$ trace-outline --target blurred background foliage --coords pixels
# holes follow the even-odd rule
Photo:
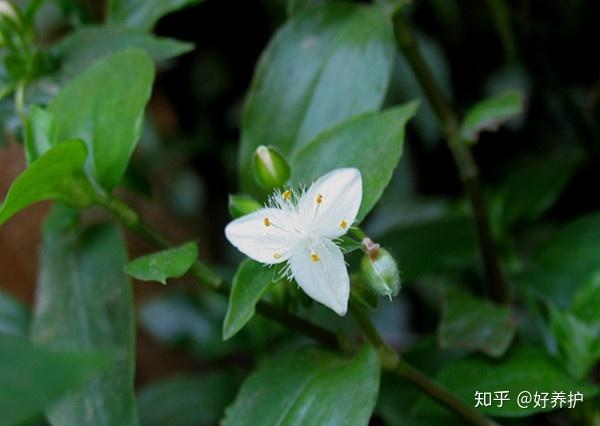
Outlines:
[[[501,375],[484,375],[504,359],[502,374],[531,374],[535,369],[555,382],[514,384],[515,388],[555,385],[595,393],[600,376],[600,278],[600,199],[596,192],[600,162],[600,57],[598,53],[600,3],[593,0],[537,1],[416,0],[410,1],[379,1],[386,8],[402,7],[414,26],[422,52],[442,90],[460,116],[479,113],[471,107],[487,97],[517,95],[515,111],[508,110],[506,123],[490,131],[470,133],[466,120],[463,128],[480,168],[494,237],[515,302],[510,309],[485,302],[474,223],[440,125],[405,57],[398,50],[384,108],[419,99],[421,108],[408,126],[403,158],[380,202],[363,224],[366,232],[394,254],[402,272],[403,290],[393,302],[382,300],[372,317],[387,341],[426,371],[471,401],[476,382],[465,386],[455,369],[465,368],[482,387],[504,389]],[[12,57],[9,49],[2,49],[0,120],[0,188],[4,191],[26,164],[20,144],[24,137],[14,105],[15,75],[26,75],[25,104],[47,104],[62,86],[98,58],[128,45],[147,49],[159,69],[143,126],[143,136],[119,192],[155,225],[175,241],[198,240],[201,254],[231,280],[241,257],[223,239],[223,228],[229,220],[228,194],[238,193],[238,152],[242,112],[257,60],[278,28],[295,12],[328,0],[241,0],[115,2],[108,16],[102,0],[22,2],[39,9],[34,15],[38,49]],[[138,321],[136,375],[141,423],[180,425],[215,424],[235,394],[243,377],[275,345],[293,345],[297,338],[271,322],[257,317],[234,339],[222,343],[221,326],[228,302],[219,296],[200,291],[184,278],[167,287],[135,285]],[[83,244],[87,238],[116,238],[108,228],[54,242],[46,236],[40,260],[35,255],[48,205],[41,204],[12,220],[0,232],[0,332],[23,336],[29,328],[38,264],[51,256],[53,244]],[[412,387],[394,377],[384,376],[373,423],[394,425],[461,424],[441,412],[435,421],[423,415],[429,403]],[[513,411],[507,417],[535,414],[522,420],[503,419],[502,424],[599,424],[598,397],[591,398],[577,409],[550,413]],[[329,327],[349,329],[348,323],[311,305],[290,287],[275,290],[267,297]],[[128,234],[131,259],[152,249],[136,237]],[[359,256],[349,257],[350,265],[358,265]],[[84,369],[89,360],[78,360]]]

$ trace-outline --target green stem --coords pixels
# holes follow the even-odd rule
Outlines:
[[[256,306],[256,311],[263,316],[278,322],[288,328],[299,332],[314,339],[324,345],[333,349],[339,349],[339,342],[337,337],[334,333],[266,302],[260,301]],[[108,211],[124,225],[157,247],[163,249],[171,247],[168,241],[156,231],[142,221],[134,210],[120,200],[114,197],[100,197],[96,200],[96,204]],[[189,271],[192,276],[215,292],[228,297],[230,293],[226,282],[215,272],[198,259]]]
[[[399,375],[411,382],[425,393],[439,402],[471,424],[478,426],[497,426],[497,424],[466,403],[446,388],[407,362],[400,356],[385,342],[372,323],[362,308],[351,302],[350,309],[366,338],[378,351],[382,366],[386,370]]]
[[[22,80],[17,83],[15,91],[14,101],[15,103],[15,109],[22,123],[24,128],[26,124],[26,118],[24,110],[25,85],[25,82]]]
[[[476,224],[478,240],[483,259],[484,267],[489,286],[492,299],[499,303],[509,303],[509,291],[501,271],[499,259],[492,236],[488,216],[487,207],[485,203],[479,177],[479,170],[468,146],[462,143],[457,120],[424,59],[409,24],[401,12],[394,16],[394,22],[397,41],[404,53],[423,89],[425,94],[434,110],[444,132],[451,152],[458,170],[471,206]]]
[[[487,419],[437,383],[401,359],[397,353],[385,343],[364,311],[351,301],[350,309],[364,333],[377,350],[383,367],[408,379],[432,397],[475,425],[491,426],[496,424]],[[278,308],[271,304],[260,300],[256,306],[256,311],[263,316],[278,322],[289,329],[294,330],[314,339],[324,345],[337,350],[341,349],[339,340],[335,334],[319,326]],[[140,235],[159,248],[167,248],[171,245],[157,232],[143,222],[135,211],[117,198],[99,198],[96,203],[118,218],[120,222]],[[228,297],[229,291],[223,279],[201,262],[197,261],[190,271],[197,280],[208,285],[211,290]]]
[[[488,418],[456,396],[451,392],[439,383],[433,380],[401,358],[400,357],[397,367],[392,371],[410,381],[428,395],[433,398],[442,403],[448,408],[468,422],[472,425],[481,426],[497,426],[499,424]]]
[[[511,63],[517,61],[517,49],[510,21],[510,10],[504,0],[486,0],[489,9],[491,14],[492,20],[501,42],[502,42],[506,60]]]

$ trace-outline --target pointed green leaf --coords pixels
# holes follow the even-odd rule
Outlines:
[[[58,131],[54,119],[50,113],[37,105],[33,105],[30,109],[27,117],[25,129],[25,151],[28,164],[30,164],[36,160],[52,147],[56,145],[58,141]]]
[[[41,414],[44,409],[69,391],[75,391],[97,374],[110,365],[110,358],[101,355],[77,353],[70,351],[54,351],[42,346],[34,345],[23,339],[0,334],[0,414],[0,426],[11,426],[32,419]]]
[[[458,288],[447,286],[438,337],[440,346],[445,349],[461,349],[478,350],[493,357],[501,357],[508,348],[514,336],[516,329],[516,322],[509,308],[505,306],[499,306],[484,300],[472,296]]]
[[[290,161],[293,170],[292,181],[299,183],[308,184],[328,172],[341,167],[356,167],[361,171],[363,182],[363,198],[357,220],[361,221],[374,206],[390,181],[402,153],[406,123],[416,113],[417,103],[410,103],[403,106],[387,110],[380,113],[368,113],[349,120],[324,132],[298,152]]]
[[[158,37],[143,31],[112,25],[103,25],[101,26],[86,26],[77,29],[64,38],[56,45],[52,47],[53,52],[61,58],[60,79],[66,81],[76,76],[99,59],[104,56],[128,47],[133,47],[145,50],[156,63],[186,53],[193,49],[193,44],[168,38]]]
[[[50,149],[21,174],[12,184],[4,202],[0,207],[0,226],[16,213],[34,203],[44,200],[59,200],[77,206],[83,207],[90,204],[94,196],[94,192],[85,175],[84,166],[87,156],[87,149],[81,141],[74,140],[62,143]]]
[[[12,335],[14,336],[27,337],[29,334],[29,329],[31,321],[31,313],[28,307],[8,294],[0,290],[0,334]]]
[[[191,242],[177,247],[137,258],[126,265],[124,269],[125,273],[136,279],[143,281],[157,281],[165,285],[168,278],[178,278],[183,276],[192,266],[196,261],[198,257],[198,248],[196,243]]]
[[[364,426],[368,423],[377,399],[380,377],[380,367],[376,351],[371,346],[365,346],[355,358],[345,358],[333,353],[311,348],[306,348],[281,354],[263,363],[243,384],[234,402],[228,408],[221,426],[269,425],[276,424],[292,424]]]
[[[72,425],[92,424],[106,426],[112,425],[133,426],[137,424],[137,413],[133,388],[135,352],[135,320],[130,280],[121,272],[128,258],[124,241],[118,228],[112,225],[99,225],[82,230],[74,220],[74,212],[58,205],[46,222],[41,258],[41,272],[37,290],[37,297],[32,334],[34,341],[56,348],[83,351],[99,351],[114,354],[116,358],[114,366],[78,392],[63,399],[46,412],[51,424]]]
[[[577,219],[556,231],[549,239],[537,247],[530,265],[520,274],[516,278],[519,284],[532,290],[543,299],[550,301],[560,308],[568,308],[578,290],[586,286],[595,275],[600,272],[600,264],[598,260],[598,253],[600,253],[600,213],[595,213]]]
[[[264,292],[271,283],[272,279],[273,271],[261,264],[257,262],[248,259],[240,264],[233,281],[227,313],[223,325],[223,340],[229,339],[242,329],[247,322],[251,320],[255,313],[255,307]]]
[[[499,222],[499,230],[504,230],[521,221],[532,221],[538,218],[555,203],[562,191],[578,169],[581,163],[581,159],[579,155],[572,153],[562,153],[559,157],[527,159],[520,164],[516,165],[510,169],[510,173],[498,187],[492,199],[491,208],[493,214]]]
[[[134,149],[140,137],[144,108],[150,96],[154,75],[154,66],[149,55],[140,49],[128,48],[102,58],[65,86],[53,100],[49,107],[49,112],[54,116],[59,132],[59,139],[80,138],[87,144],[92,156],[92,161],[88,162],[88,171],[104,189],[112,190],[122,179]]]
[[[472,144],[478,141],[481,131],[495,131],[503,124],[510,119],[522,112],[524,107],[523,98],[519,91],[509,90],[497,96],[482,101],[476,104],[467,112],[460,130],[461,136],[467,143]]]
[[[218,424],[228,403],[234,398],[240,379],[236,373],[222,371],[206,374],[184,374],[167,378],[151,384],[142,389],[139,396],[139,414],[141,426],[209,426]]]
[[[242,184],[246,189],[253,188],[251,158],[258,145],[274,146],[286,157],[296,152],[324,130],[360,113],[377,110],[382,104],[391,74],[395,47],[391,22],[379,7],[333,2],[308,8],[293,16],[276,34],[263,54],[257,67],[248,97],[242,122],[242,139],[240,149],[240,163]]]
[[[590,371],[595,365],[596,361],[600,359],[600,340],[598,340],[598,333],[600,329],[584,322],[568,311],[562,311],[550,305],[549,309],[550,315],[550,328],[558,344],[558,354],[559,358],[568,371],[576,378],[581,379],[588,375]]]
[[[148,31],[152,29],[158,20],[163,16],[189,5],[200,3],[202,0],[108,0],[108,21],[111,23],[118,23],[130,27]]]
[[[554,391],[565,392],[568,396],[569,391],[583,393],[585,401],[599,392],[597,386],[571,378],[566,372],[561,369],[553,359],[539,348],[523,346],[511,349],[505,358],[496,361],[481,357],[472,357],[460,359],[441,370],[436,379],[466,401],[475,403],[475,391],[487,392],[508,391],[510,400],[504,402],[502,407],[498,407],[498,403],[493,403],[489,406],[477,408],[486,414],[501,417],[519,417],[528,416],[535,413],[555,410],[549,402],[545,408],[541,405],[537,406],[531,401],[527,407],[519,407],[517,403],[519,394],[523,391],[532,393],[539,392],[546,392],[550,396]],[[415,413],[434,416],[446,411],[429,398],[422,396],[414,408]]]

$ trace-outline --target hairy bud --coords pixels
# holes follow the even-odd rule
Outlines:
[[[366,283],[376,294],[389,297],[390,299],[398,294],[401,286],[399,271],[396,262],[389,252],[375,244],[369,239],[364,239],[363,246],[366,252],[361,262],[361,272]]]

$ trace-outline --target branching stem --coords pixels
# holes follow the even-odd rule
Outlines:
[[[360,308],[351,302],[350,309],[357,320],[361,329],[369,341],[378,351],[382,367],[407,379],[433,398],[474,425],[481,426],[495,426],[496,424],[469,406],[459,398],[417,369],[405,361],[383,340],[366,314]],[[260,301],[256,306],[256,311],[263,316],[278,322],[287,328],[301,333],[332,349],[341,350],[340,343],[336,334],[304,319],[292,314],[264,301]],[[159,248],[165,249],[171,246],[160,234],[143,222],[135,211],[117,198],[110,197],[97,199],[97,204],[105,209],[118,219],[123,224]],[[197,280],[206,285],[212,290],[227,297],[229,293],[228,287],[222,278],[202,262],[197,261],[190,271]],[[365,235],[359,230],[360,235]]]
[[[500,262],[492,236],[487,209],[481,187],[478,168],[468,146],[462,142],[456,117],[445,98],[423,57],[409,23],[400,11],[394,18],[394,23],[397,41],[421,85],[425,94],[434,110],[446,137],[447,143],[455,162],[471,206],[476,224],[479,246],[481,251],[491,298],[496,302],[505,304],[509,302],[509,292],[500,267]]]

